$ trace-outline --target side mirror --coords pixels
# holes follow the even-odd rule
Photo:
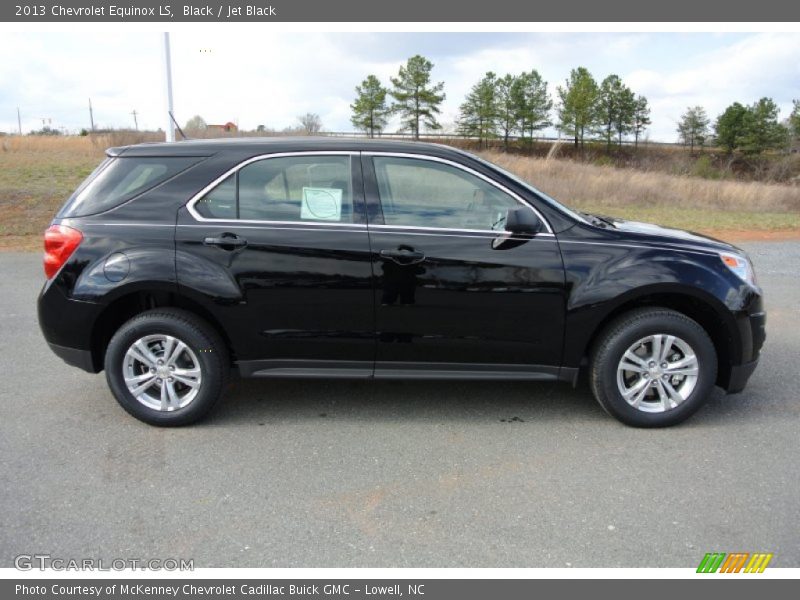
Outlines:
[[[529,208],[520,206],[521,207],[513,208],[508,210],[505,224],[505,230],[515,234],[521,234],[534,235],[542,230],[543,224],[540,218]]]

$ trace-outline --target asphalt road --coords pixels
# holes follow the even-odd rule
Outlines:
[[[743,395],[726,396],[718,389],[707,406],[685,425],[665,430],[633,430],[614,421],[598,407],[585,384],[574,390],[565,384],[296,381],[238,381],[233,384],[222,407],[203,425],[171,430],[149,427],[128,416],[113,400],[102,375],[90,375],[66,366],[48,350],[37,327],[34,300],[43,279],[39,255],[0,253],[0,566],[12,566],[14,555],[40,553],[66,558],[194,558],[195,566],[418,567],[428,566],[507,567],[695,567],[707,551],[773,551],[773,566],[800,566],[800,422],[798,372],[800,353],[800,242],[777,242],[747,245],[768,300],[768,338],[761,364]]]

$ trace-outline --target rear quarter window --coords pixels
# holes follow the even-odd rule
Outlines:
[[[203,159],[198,157],[118,157],[108,159],[99,166],[76,191],[61,210],[58,216],[64,218],[88,216],[109,210],[156,186]]]

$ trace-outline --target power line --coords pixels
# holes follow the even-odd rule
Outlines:
[[[135,130],[138,131],[138,125],[137,114],[138,114],[136,110],[134,109],[131,114],[133,115],[135,126]]]

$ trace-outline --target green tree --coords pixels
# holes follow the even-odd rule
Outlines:
[[[766,150],[782,148],[788,141],[788,130],[778,120],[779,109],[772,99],[764,97],[749,107],[744,117],[744,131],[741,142],[741,149],[748,154],[759,154]]]
[[[623,136],[632,130],[635,98],[632,92],[617,75],[612,74],[605,78],[601,84],[598,91],[596,109],[598,132],[606,142],[607,150],[610,150],[612,141],[615,137],[620,145],[621,144]]]
[[[551,125],[550,114],[553,104],[552,100],[548,92],[548,84],[535,69],[528,72],[524,72],[515,79],[511,92],[519,131],[524,138],[531,142],[535,132]]]
[[[646,97],[640,95],[636,97],[633,112],[633,122],[632,131],[634,138],[635,147],[638,148],[638,142],[645,129],[651,124],[650,115],[650,110],[647,99]]]
[[[690,152],[693,153],[695,146],[703,146],[707,138],[709,123],[709,119],[704,109],[700,106],[686,108],[688,109],[682,116],[677,128],[681,140],[684,145],[690,147]]]
[[[496,89],[497,79],[495,73],[487,72],[483,78],[473,86],[460,107],[460,113],[458,121],[459,133],[466,136],[477,137],[481,147],[486,140],[496,136],[497,131],[498,109],[496,97]]]
[[[361,84],[355,88],[356,98],[351,107],[353,113],[351,121],[355,127],[366,132],[371,139],[383,130],[387,123],[390,112],[387,101],[388,90],[382,86],[376,75],[369,75]]]
[[[740,147],[745,134],[746,122],[747,118],[748,108],[738,102],[734,102],[733,104],[727,107],[723,113],[719,115],[714,125],[716,143],[730,154]]]
[[[419,139],[420,128],[422,124],[429,129],[441,129],[436,117],[440,112],[440,106],[445,98],[443,91],[444,83],[431,84],[431,72],[434,64],[418,54],[408,59],[406,65],[400,67],[398,76],[391,78],[391,82],[394,87],[390,92],[395,101],[391,109],[401,115],[402,129],[412,131],[414,139]]]
[[[570,76],[567,80],[564,87],[558,86],[558,92],[560,103],[558,111],[559,119],[559,129],[574,139],[574,145],[583,147],[586,133],[592,129],[596,122],[596,107],[598,92],[597,83],[587,69],[583,67],[571,70]]]
[[[793,136],[796,138],[800,138],[800,100],[795,99],[793,102],[793,109],[790,115],[789,120],[789,126]]]
[[[505,76],[496,80],[495,100],[496,106],[496,122],[502,136],[504,144],[504,149],[508,149],[509,138],[513,133],[517,127],[517,109],[514,98],[514,90],[517,80],[517,78],[507,73]]]

